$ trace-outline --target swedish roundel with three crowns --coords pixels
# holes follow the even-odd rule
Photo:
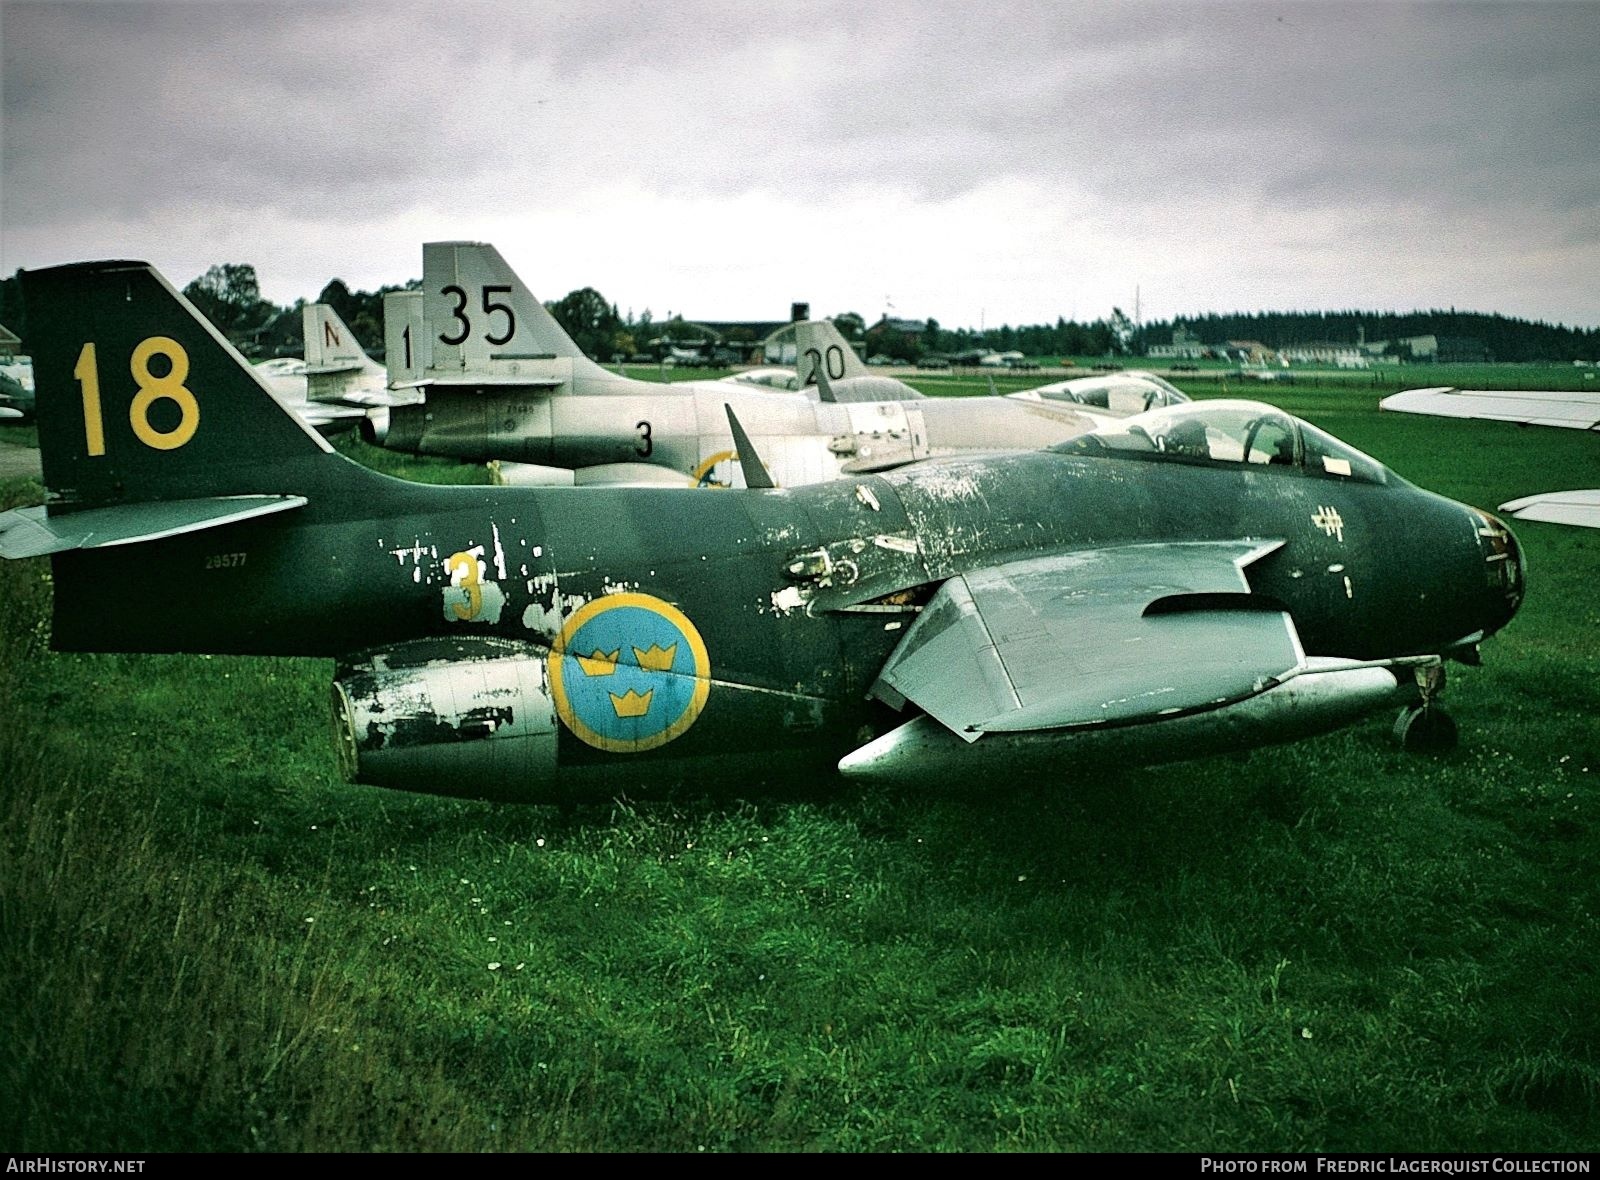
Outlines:
[[[548,658],[550,686],[558,714],[573,734],[592,747],[616,753],[633,753],[654,749],[678,737],[692,725],[704,707],[710,688],[708,653],[696,628],[680,610],[663,600],[639,592],[605,596],[585,604],[565,622]]]

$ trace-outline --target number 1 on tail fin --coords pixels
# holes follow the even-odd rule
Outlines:
[[[87,454],[92,457],[104,456],[105,452],[104,432],[102,418],[96,350],[95,343],[84,343],[73,373],[80,385],[84,417]]]

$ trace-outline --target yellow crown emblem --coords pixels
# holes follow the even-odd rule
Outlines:
[[[608,654],[597,648],[590,657],[580,655],[576,656],[579,666],[585,676],[591,677],[611,675],[614,671],[620,654],[620,648]]]
[[[642,651],[636,647],[632,649],[639,668],[648,671],[666,671],[670,670],[678,645],[675,643],[664,650],[658,645],[652,645],[649,649]]]
[[[615,712],[619,718],[642,717],[647,713],[653,694],[653,689],[642,694],[630,688],[627,693],[620,696],[613,693],[608,693]]]

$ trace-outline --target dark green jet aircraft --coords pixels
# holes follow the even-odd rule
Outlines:
[[[357,781],[456,795],[530,801],[578,800],[683,783],[751,788],[775,771],[917,778],[1029,769],[1069,778],[1094,765],[1168,761],[1282,741],[1341,726],[1377,707],[1431,700],[1445,656],[1475,660],[1478,642],[1508,622],[1523,596],[1517,543],[1492,516],[1412,487],[1368,457],[1269,406],[1224,401],[1154,410],[1044,452],[921,462],[891,472],[794,489],[726,490],[429,487],[380,476],[347,460],[277,405],[235,351],[148,264],[104,261],[24,274],[38,379],[40,439],[49,504],[0,517],[0,554],[53,554],[55,646],[67,650],[291,654],[337,657],[333,704],[344,769]],[[740,439],[747,470],[760,461]]]

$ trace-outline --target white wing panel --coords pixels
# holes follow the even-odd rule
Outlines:
[[[1471,419],[1478,419],[1591,430],[1600,429],[1600,391],[1514,391],[1468,390],[1443,387],[1402,391],[1380,400],[1382,410]]]

